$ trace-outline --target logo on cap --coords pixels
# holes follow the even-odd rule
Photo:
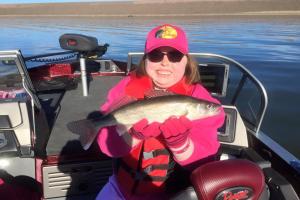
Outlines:
[[[157,38],[166,39],[173,39],[177,37],[177,33],[176,29],[172,28],[174,27],[168,26],[164,26],[162,27],[155,33],[155,37]]]

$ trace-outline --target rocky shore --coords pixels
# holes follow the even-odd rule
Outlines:
[[[300,0],[199,0],[171,1],[173,0],[157,1],[138,0],[140,1],[116,2],[97,2],[75,3],[60,3],[26,4],[16,4],[12,5],[8,4],[4,5],[5,4],[0,5],[0,16],[54,16],[82,16],[117,17],[135,17],[168,16],[180,16],[231,15],[300,15]]]

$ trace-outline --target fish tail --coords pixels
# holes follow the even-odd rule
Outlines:
[[[110,116],[105,116],[107,117],[103,117],[95,119],[86,119],[75,121],[73,121],[67,124],[67,128],[73,133],[79,135],[79,140],[83,148],[83,149],[87,150],[92,144],[98,134],[99,130],[104,127],[108,126],[115,125],[115,120]]]
[[[87,150],[92,144],[98,134],[98,130],[92,121],[87,119],[82,119],[84,120],[73,121],[67,124],[67,128],[73,133],[79,135],[79,140],[83,148],[83,149]],[[97,127],[99,127],[98,125]]]

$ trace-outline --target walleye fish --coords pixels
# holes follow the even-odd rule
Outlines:
[[[204,100],[194,98],[189,96],[177,95],[168,95],[166,96],[161,96],[148,99],[140,100],[132,102],[117,109],[107,114],[102,117],[94,119],[85,119],[71,122],[67,124],[68,129],[72,132],[80,135],[79,139],[83,148],[86,150],[88,149],[95,139],[98,133],[99,129],[110,126],[119,125],[123,125],[127,127],[130,127],[137,122],[146,117],[149,123],[156,122],[162,123],[167,119],[172,116],[179,117],[185,115],[188,119],[192,120],[205,118],[219,114],[221,105],[211,102]]]

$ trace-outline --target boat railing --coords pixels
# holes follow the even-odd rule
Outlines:
[[[16,70],[17,72],[17,74],[20,78],[22,85],[22,86],[26,91],[26,93],[30,96],[32,101],[32,105],[36,105],[39,108],[41,108],[41,106],[37,98],[33,94],[35,91],[34,87],[29,77],[28,71],[26,70],[26,66],[22,55],[20,51],[18,50],[13,50],[11,51],[1,51],[0,54],[0,58],[2,58],[4,60],[10,61],[10,63],[5,63],[9,68],[10,66],[10,71],[12,70]]]

